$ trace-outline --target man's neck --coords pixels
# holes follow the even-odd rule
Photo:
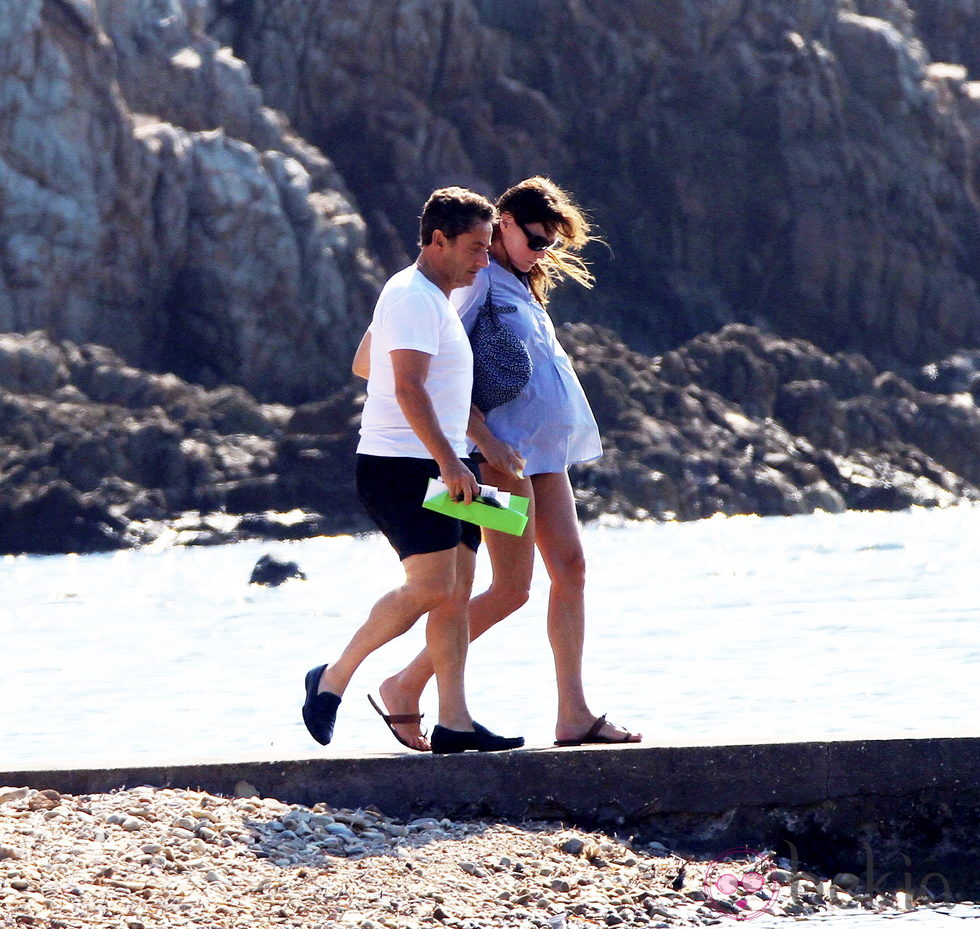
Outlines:
[[[452,289],[450,286],[447,290],[447,283],[443,277],[428,259],[424,251],[420,253],[415,265],[421,273],[431,282],[444,293],[444,295],[448,298]]]

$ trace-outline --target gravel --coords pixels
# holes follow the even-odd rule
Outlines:
[[[710,883],[712,863],[684,860],[658,843],[648,845],[551,823],[456,822],[432,817],[400,822],[374,809],[335,809],[323,802],[310,808],[253,796],[222,797],[203,792],[140,787],[107,794],[74,796],[30,788],[0,787],[0,927],[42,926],[51,929],[110,927],[117,929],[277,927],[377,929],[539,927],[566,929],[600,926],[704,926],[748,915],[738,894],[718,893]],[[752,907],[777,915],[801,916],[841,908],[894,909],[914,902],[890,897],[863,898],[855,875],[838,875],[834,882],[784,872],[748,899]]]

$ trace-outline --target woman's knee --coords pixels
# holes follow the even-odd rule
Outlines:
[[[552,566],[552,582],[563,587],[578,588],[584,588],[586,576],[586,560],[583,552],[579,550],[567,554]]]
[[[498,606],[498,611],[502,618],[510,615],[525,605],[529,599],[529,585],[508,583],[502,585],[495,582],[491,589]]]

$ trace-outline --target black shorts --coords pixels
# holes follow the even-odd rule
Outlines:
[[[461,541],[475,552],[479,549],[481,534],[480,527],[421,507],[429,479],[440,475],[435,460],[407,457],[393,457],[356,454],[356,481],[359,497],[368,514],[393,546],[401,560],[413,555],[454,549]],[[463,461],[479,480],[479,470],[468,458]]]

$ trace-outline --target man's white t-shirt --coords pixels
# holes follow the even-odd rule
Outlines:
[[[466,432],[471,402],[473,361],[469,340],[457,313],[441,290],[412,265],[395,274],[385,285],[378,299],[371,324],[370,368],[366,400],[362,414],[358,453],[390,457],[432,458],[430,454],[405,418],[397,401],[390,352],[399,349],[412,349],[432,356],[425,386],[441,429],[458,456],[463,457],[467,454]]]

